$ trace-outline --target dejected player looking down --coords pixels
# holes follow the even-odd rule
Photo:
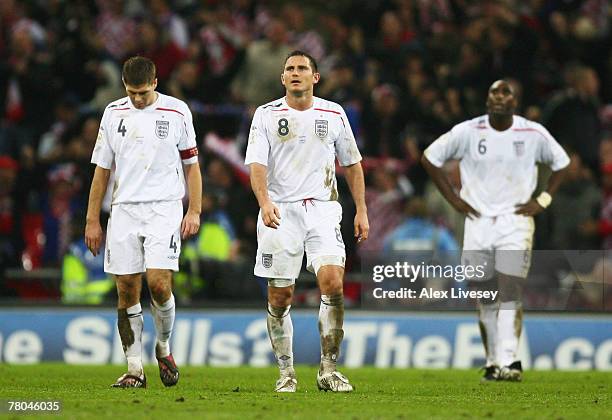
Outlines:
[[[162,382],[166,386],[176,385],[179,378],[179,372],[169,347],[175,316],[175,301],[172,292],[172,271],[177,271],[182,239],[197,233],[200,223],[202,184],[191,112],[185,103],[175,98],[156,92],[157,83],[155,66],[151,60],[143,57],[132,57],[124,63],[122,74],[127,96],[111,103],[105,108],[91,162],[97,165],[90,192],[85,233],[86,244],[95,256],[99,251],[102,238],[100,222],[101,202],[107,188],[111,167],[115,170],[111,212],[107,228],[104,269],[115,276],[118,293],[118,329],[129,369],[111,386],[122,388],[147,386],[142,364],[142,341],[143,319],[140,301],[142,273],[146,272],[147,283],[152,297],[151,307],[157,337],[155,350]],[[184,217],[182,204],[185,177],[188,185],[189,207]]]

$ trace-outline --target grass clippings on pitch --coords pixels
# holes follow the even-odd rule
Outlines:
[[[603,372],[527,371],[523,383],[479,383],[480,375],[476,370],[379,369],[373,368],[341,369],[357,387],[353,394],[332,394],[318,391],[315,383],[316,367],[297,367],[298,392],[294,394],[277,394],[271,391],[278,374],[276,368],[234,368],[182,367],[179,385],[172,388],[164,388],[159,378],[157,366],[146,366],[148,389],[111,389],[110,384],[124,372],[122,366],[73,366],[61,364],[46,364],[22,366],[0,364],[0,400],[60,400],[63,406],[61,418],[157,418],[174,420],[182,418],[271,419],[317,419],[321,418],[348,419],[391,418],[402,419],[513,418],[583,419],[608,417],[612,414],[611,393],[612,374]],[[23,414],[14,415],[3,412],[0,417],[23,418]]]

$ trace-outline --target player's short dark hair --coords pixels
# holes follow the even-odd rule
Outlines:
[[[311,68],[313,69],[313,73],[317,73],[318,71],[318,67],[315,59],[309,54],[305,52],[298,50],[294,50],[288,54],[285,60],[285,65],[289,58],[296,56],[303,56],[307,58],[309,60]]]
[[[125,61],[122,71],[122,76],[123,80],[126,85],[137,86],[148,84],[152,84],[156,77],[156,68],[154,63],[149,58],[138,56],[134,56]]]

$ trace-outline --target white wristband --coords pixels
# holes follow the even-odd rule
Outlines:
[[[545,209],[550,205],[552,201],[552,197],[548,192],[544,191],[539,194],[539,195],[536,199],[536,201],[541,207]]]

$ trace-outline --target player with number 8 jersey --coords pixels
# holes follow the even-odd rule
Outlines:
[[[358,242],[367,239],[369,229],[364,194],[365,189],[360,155],[345,112],[340,105],[313,96],[314,86],[320,79],[315,59],[301,51],[293,51],[287,58],[281,74],[281,82],[287,91],[285,97],[261,106],[256,110],[250,130],[245,162],[250,168],[251,185],[260,206],[257,229],[258,247],[254,274],[268,279],[268,331],[280,371],[280,377],[275,385],[275,392],[296,392],[297,379],[293,365],[293,328],[290,313],[295,281],[301,269],[304,252],[307,258],[307,269],[316,275],[321,295],[319,318],[319,329],[321,341],[321,363],[316,382],[320,390],[336,392],[351,392],[353,387],[349,380],[336,369],[343,332],[344,303],[343,296],[343,281],[345,257],[345,248],[340,229],[343,208],[339,205],[335,169],[336,158],[345,171],[346,179],[356,206],[354,232]]]
[[[156,91],[155,65],[148,58],[132,57],[125,62],[122,73],[127,96],[108,105],[103,115],[91,162],[97,165],[92,182],[88,207],[85,237],[88,247],[95,256],[100,250],[102,234],[99,218],[101,202],[107,187],[111,168],[116,172],[112,190],[111,214],[108,222],[105,251],[105,271],[116,276],[118,295],[118,329],[128,364],[128,372],[120,377],[112,387],[147,387],[142,365],[142,334],[143,320],[140,302],[142,273],[146,271],[146,278],[152,299],[151,308],[157,333],[156,352],[162,383],[167,387],[177,384],[179,373],[169,348],[169,341],[175,317],[175,304],[172,292],[172,271],[177,271],[182,239],[197,233],[200,222],[202,184],[194,130],[190,110],[184,102]],[[189,192],[189,208],[183,217],[182,200],[185,194],[185,175]]]

